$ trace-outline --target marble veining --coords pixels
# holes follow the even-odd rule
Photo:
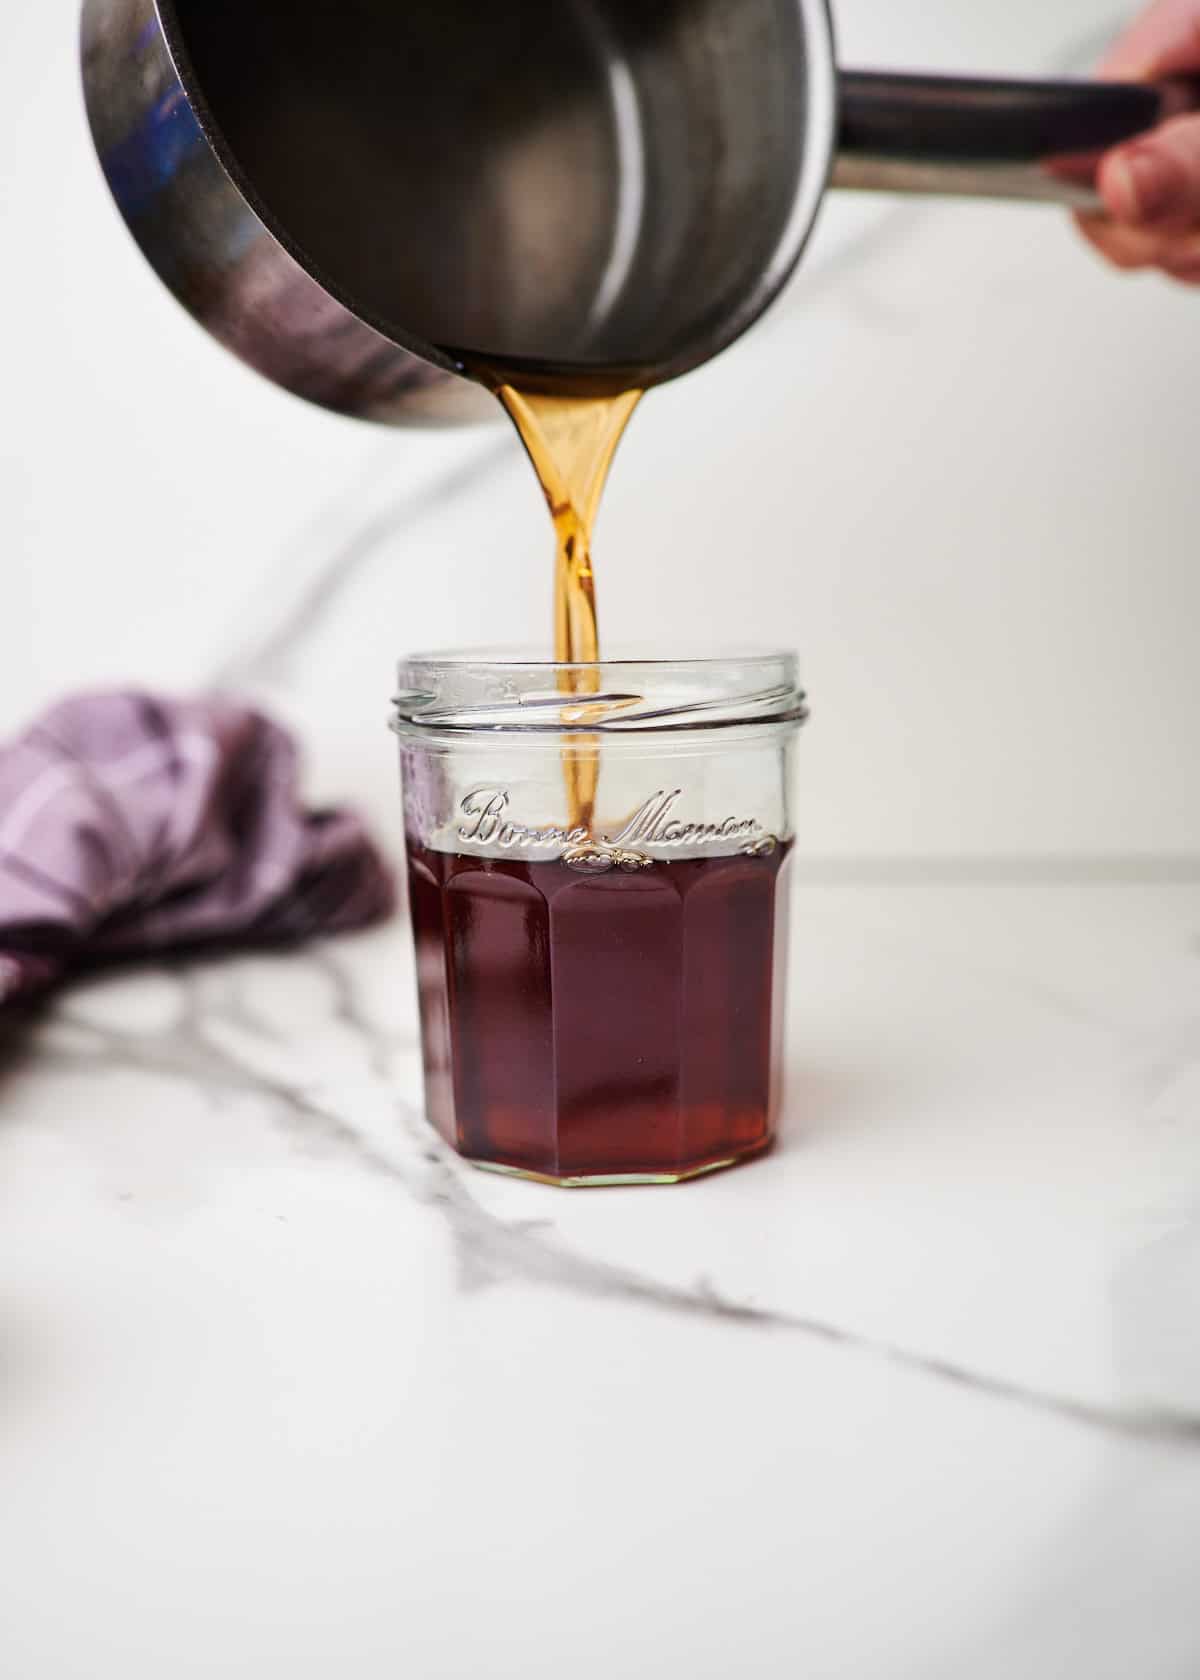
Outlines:
[[[397,1099],[398,1063],[416,1061],[415,1037],[384,1027],[364,997],[352,968],[333,945],[288,956],[291,971],[308,970],[326,989],[328,1015],[352,1036],[362,1075],[373,1084],[370,1107],[393,1122],[365,1131],[352,1104],[340,1105],[306,1060],[303,1044],[262,1013],[238,961],[166,969],[174,1001],[169,1020],[150,1033],[94,1017],[78,998],[52,1005],[27,1048],[11,1033],[8,1054],[18,1064],[31,1056],[48,1072],[92,1079],[122,1070],[182,1082],[219,1104],[236,1095],[255,1099],[286,1133],[340,1154],[360,1170],[388,1179],[407,1196],[441,1213],[454,1245],[460,1282],[467,1289],[503,1284],[540,1286],[757,1330],[800,1334],[845,1354],[874,1360],[958,1387],[996,1403],[1025,1407],[1088,1428],[1191,1447],[1200,1446],[1200,1410],[1098,1403],[1024,1384],[953,1359],[862,1333],[819,1316],[761,1306],[726,1295],[712,1278],[701,1275],[691,1287],[674,1287],[645,1273],[589,1256],[561,1238],[552,1207],[534,1218],[503,1218],[476,1195],[477,1175],[450,1152],[425,1122],[418,1103]],[[1193,1022],[1167,1053],[1157,1052],[1138,1075],[1147,1110],[1200,1063],[1200,1038]],[[1094,1023],[1093,1013],[1031,982],[1023,988],[1036,1004]]]

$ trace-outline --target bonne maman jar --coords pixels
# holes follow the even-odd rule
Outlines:
[[[402,662],[392,725],[400,739],[410,906],[415,944],[428,1117],[449,1144],[479,1167],[564,1185],[672,1183],[729,1166],[770,1147],[780,1100],[786,962],[791,758],[805,710],[793,654],[575,664],[461,654],[419,656]]]

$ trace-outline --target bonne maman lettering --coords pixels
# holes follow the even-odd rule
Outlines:
[[[457,837],[463,843],[513,850],[569,849],[587,845],[623,849],[645,846],[676,848],[750,841],[764,832],[756,819],[731,817],[715,822],[686,822],[674,815],[684,793],[681,789],[657,791],[644,801],[614,834],[592,834],[586,827],[534,826],[519,823],[509,815],[511,800],[508,790],[500,787],[481,787],[462,799]]]

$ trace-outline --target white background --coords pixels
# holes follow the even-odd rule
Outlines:
[[[1105,272],[1057,210],[959,205],[831,200],[801,275],[768,322],[718,363],[646,402],[619,460],[600,534],[601,611],[609,639],[788,641],[801,647],[816,716],[803,761],[803,830],[814,856],[1184,855],[1200,848],[1195,652],[1200,596],[1196,407],[1200,384],[1200,294]],[[6,555],[0,581],[0,728],[15,729],[34,703],[86,681],[198,684],[254,646],[255,634],[347,544],[358,557],[327,609],[318,645],[302,639],[277,704],[303,724],[321,791],[391,801],[391,764],[381,724],[394,656],[415,645],[531,640],[549,624],[548,538],[542,506],[516,447],[497,434],[390,434],[310,410],[247,373],[189,322],[142,263],[110,205],[87,141],[74,61],[76,20],[70,0],[7,0],[0,57],[4,279],[0,501]],[[837,9],[844,63],[1015,72],[1087,63],[1116,20],[1101,0],[843,0]],[[420,506],[419,488],[483,453],[490,470]],[[679,520],[687,540],[672,550],[667,533]]]

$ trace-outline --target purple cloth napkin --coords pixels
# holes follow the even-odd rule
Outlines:
[[[45,989],[75,968],[110,959],[291,941],[368,925],[387,916],[394,906],[394,878],[355,815],[344,811],[305,812],[298,800],[296,747],[288,733],[258,712],[225,697],[174,700],[130,691],[77,696],[53,708],[0,754],[0,1005]]]

